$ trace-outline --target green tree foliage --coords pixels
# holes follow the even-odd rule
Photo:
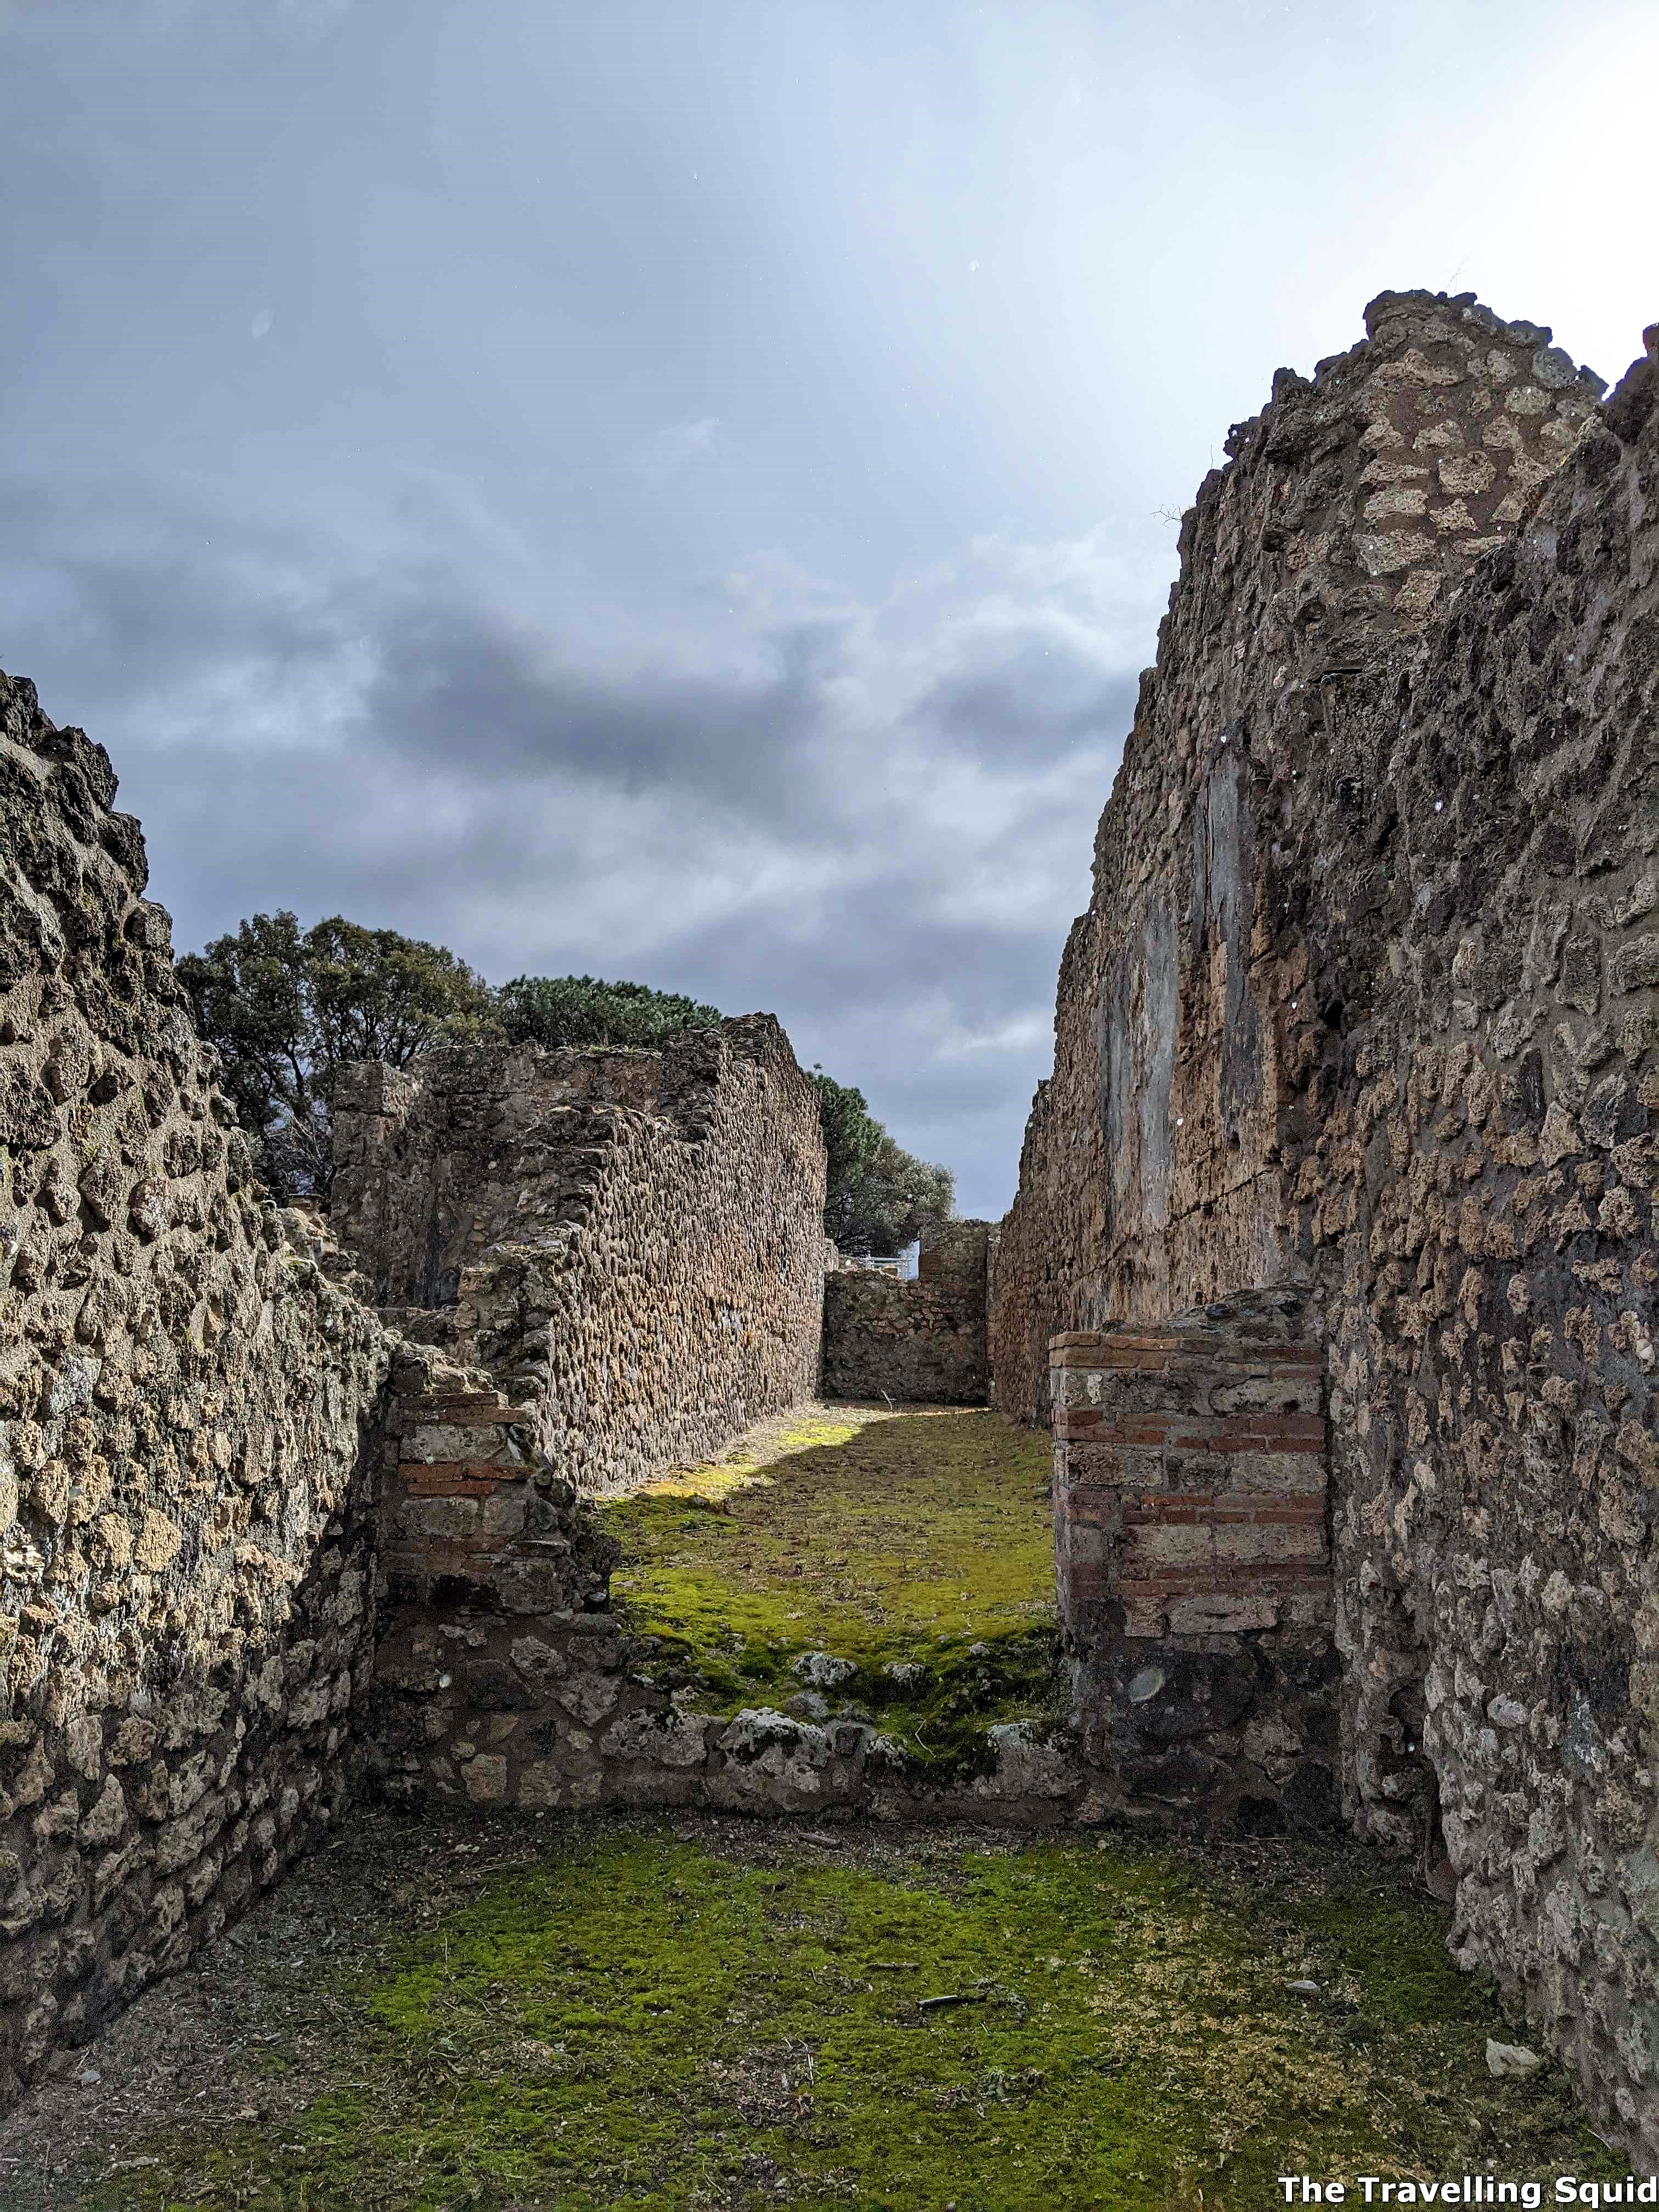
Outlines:
[[[222,1054],[223,1088],[258,1146],[261,1176],[276,1196],[328,1198],[332,1177],[331,1105],[336,1071],[347,1061],[379,1060],[402,1066],[428,1047],[492,1035],[544,1047],[611,1045],[653,1048],[679,1032],[718,1025],[720,1010],[682,994],[586,976],[518,976],[495,992],[447,949],[332,917],[303,931],[291,912],[256,915],[177,964],[201,1034]],[[813,1071],[830,1166],[825,1231],[847,1253],[897,1252],[928,1222],[951,1217],[954,1181],[949,1171],[908,1155],[871,1115],[862,1092]]]
[[[948,1169],[923,1162],[905,1152],[869,1112],[864,1095],[855,1087],[842,1085],[816,1067],[811,1078],[818,1093],[820,1117],[830,1162],[824,1229],[841,1250],[850,1255],[896,1254],[914,1241],[926,1224],[951,1218],[954,1204],[954,1176]]]
[[[589,976],[520,976],[503,985],[495,995],[497,1017],[510,1042],[534,1043],[547,1048],[593,1045],[651,1047],[681,1031],[718,1026],[722,1018],[718,1009],[679,994],[657,991],[633,981],[608,982]]]
[[[386,930],[372,930],[335,916],[302,931],[294,913],[254,915],[178,964],[178,975],[191,1000],[199,1032],[222,1054],[223,1088],[258,1146],[260,1173],[273,1194],[285,1199],[307,1194],[326,1202],[332,1176],[331,1101],[336,1070],[349,1060],[377,1060],[401,1066],[430,1045],[475,1037],[495,1027],[492,996],[483,981],[447,949]]]

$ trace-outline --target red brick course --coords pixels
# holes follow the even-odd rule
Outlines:
[[[1061,1335],[1053,1344],[1056,1545],[1061,1608],[1074,1634],[1085,1634],[1091,1610],[1115,1600],[1122,1605],[1130,1636],[1162,1636],[1171,1604],[1185,1599],[1233,1601],[1241,1620],[1271,1620],[1279,1596],[1315,1597],[1329,1589],[1326,1481],[1327,1426],[1318,1406],[1319,1362],[1305,1346],[1255,1341],[1216,1327],[1150,1330]],[[1164,1401],[1151,1407],[1133,1402],[1151,1392]],[[1066,1402],[1086,1388],[1092,1403]]]
[[[501,1484],[524,1481],[526,1470],[524,1466],[469,1462],[403,1462],[397,1471],[410,1497],[482,1497],[492,1494]]]

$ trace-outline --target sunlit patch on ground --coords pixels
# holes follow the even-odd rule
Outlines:
[[[715,1713],[803,1699],[807,1715],[866,1717],[939,1778],[975,1763],[994,1723],[1055,1717],[1054,1572],[1048,1440],[983,1411],[886,1409],[828,1406],[774,1425],[718,1464],[673,1474],[601,1510],[624,1552],[612,1589],[617,1607],[634,1626],[664,1640],[658,1677],[681,1687],[692,1709]],[[816,1683],[798,1665],[814,1651],[848,1662],[848,1674]]]

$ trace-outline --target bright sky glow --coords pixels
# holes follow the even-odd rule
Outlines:
[[[1055,967],[1172,572],[1176,515],[1283,362],[1304,370],[1359,336],[1363,303],[1386,285],[1473,290],[1615,378],[1659,312],[1652,158],[1659,16],[1648,0],[1349,0],[1341,7],[1217,0],[0,0],[4,471],[0,499],[0,663],[110,747],[184,948],[261,908],[345,915],[446,941],[498,981],[523,969],[618,974],[782,1018],[800,1056],[860,1085],[902,1143],[957,1168],[964,1212],[1006,1206],[1031,1086],[1046,1070]]]

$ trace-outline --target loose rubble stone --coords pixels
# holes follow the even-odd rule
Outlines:
[[[1527,2076],[1540,2069],[1544,2063],[1540,2055],[1525,2046],[1506,2045],[1489,2038],[1486,2045],[1486,2058],[1489,2072],[1496,2079]]]

